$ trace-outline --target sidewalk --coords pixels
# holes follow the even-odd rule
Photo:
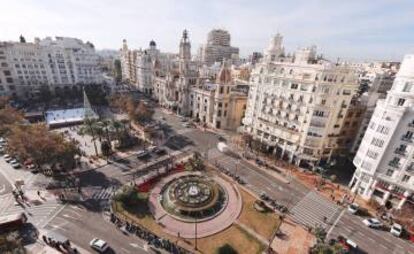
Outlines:
[[[308,254],[310,247],[312,247],[316,241],[315,237],[309,232],[300,226],[285,218],[285,219],[280,227],[280,232],[274,239],[271,244],[272,249],[276,251],[276,253],[281,254]]]

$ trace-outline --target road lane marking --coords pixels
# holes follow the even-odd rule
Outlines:
[[[66,206],[66,204],[63,204],[65,205],[61,205],[63,206],[57,210],[59,211],[57,211],[51,216],[50,217],[40,228],[43,228],[58,215]]]
[[[130,251],[122,247],[121,246],[121,250],[122,250],[126,253],[130,253]]]
[[[75,220],[80,221],[79,218],[72,216],[68,214],[63,214],[62,216],[66,218],[74,219]]]
[[[341,217],[342,217],[346,210],[344,208],[341,213],[339,215],[335,221],[332,225],[331,227],[327,233],[326,238],[329,239],[329,236],[332,232],[336,225],[339,221]]]

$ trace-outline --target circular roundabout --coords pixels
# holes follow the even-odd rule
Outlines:
[[[194,175],[185,175],[171,181],[164,186],[160,202],[164,209],[171,215],[180,220],[187,221],[192,221],[197,218],[200,221],[207,220],[221,211],[226,205],[228,198],[227,193],[223,187],[211,178],[206,176]]]
[[[153,215],[158,224],[160,224],[167,233],[185,238],[204,237],[220,232],[230,226],[237,218],[241,212],[242,204],[241,196],[236,186],[229,182],[218,176],[208,176],[198,172],[181,172],[163,178],[151,191],[150,200],[150,208]],[[197,232],[194,231],[197,227]]]

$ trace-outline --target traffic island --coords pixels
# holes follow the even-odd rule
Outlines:
[[[225,180],[217,174],[207,174],[195,171],[181,171],[159,178],[157,182],[152,182],[149,188],[127,188],[116,196],[112,204],[113,212],[120,218],[141,226],[159,236],[168,240],[194,252],[196,244],[198,253],[216,253],[221,246],[228,244],[239,253],[262,253],[266,247],[266,243],[272,232],[271,227],[275,227],[278,223],[278,215],[270,213],[261,213],[255,210],[254,205],[255,198],[246,192],[240,191],[235,184]],[[266,230],[261,230],[262,226]]]

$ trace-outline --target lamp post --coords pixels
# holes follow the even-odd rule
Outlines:
[[[197,217],[195,217],[195,250],[197,251],[198,250],[197,245]]]

